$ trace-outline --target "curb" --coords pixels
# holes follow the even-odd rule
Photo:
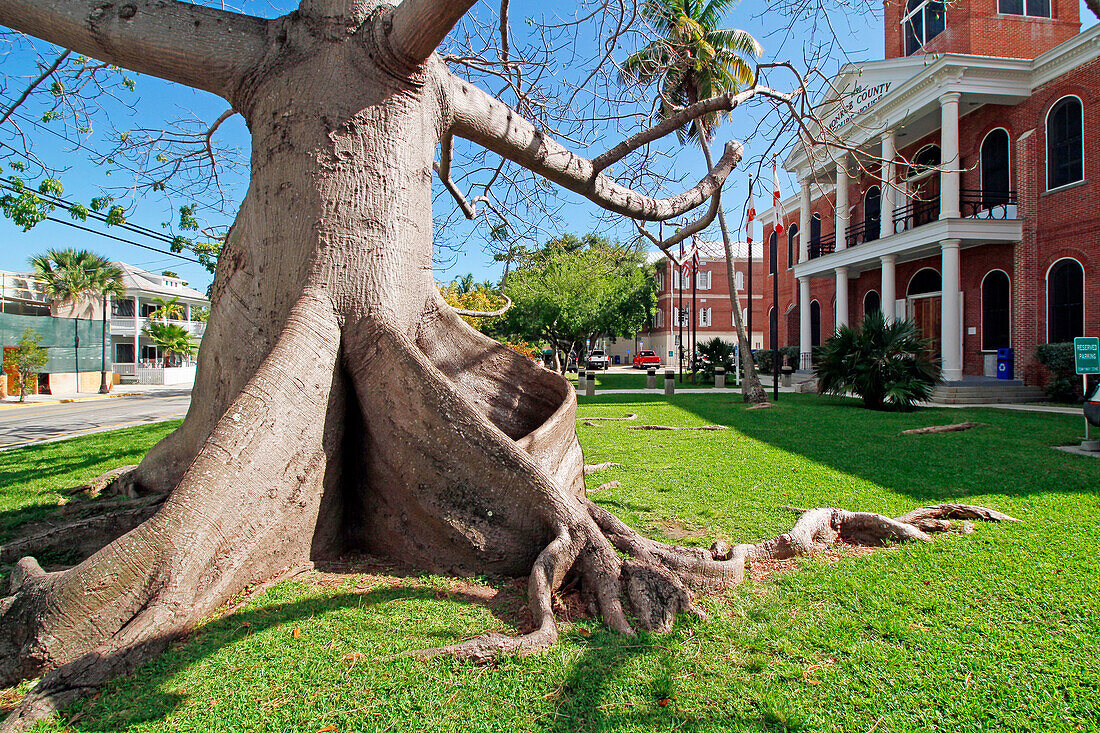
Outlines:
[[[51,400],[6,404],[0,404],[0,410],[27,408],[45,405],[61,404],[99,400],[121,397],[139,396],[142,393],[112,393],[112,394],[73,398],[66,398]]]

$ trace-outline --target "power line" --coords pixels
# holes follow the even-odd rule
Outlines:
[[[146,245],[76,224],[76,223],[50,216],[46,216],[47,220],[65,225],[73,228],[128,244],[162,254],[169,255],[176,258],[197,264],[202,264],[199,260],[190,258],[179,254],[168,252]]]

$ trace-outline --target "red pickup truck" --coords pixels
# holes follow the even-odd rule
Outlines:
[[[643,369],[651,367],[661,367],[661,359],[652,350],[641,350],[634,357],[632,363],[633,368],[638,369]]]

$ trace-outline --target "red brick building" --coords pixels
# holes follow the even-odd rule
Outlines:
[[[1042,379],[1034,354],[1036,345],[1100,333],[1100,156],[1088,141],[1100,139],[1100,25],[1079,34],[1078,4],[1067,0],[904,0],[885,4],[886,60],[847,65],[834,82],[835,93],[822,106],[822,136],[844,143],[842,147],[799,145],[783,164],[800,182],[800,191],[781,204],[787,229],[779,243],[780,345],[799,345],[806,365],[811,348],[839,324],[858,322],[867,311],[882,308],[888,317],[912,317],[936,344],[947,380],[994,373],[997,348],[1015,348],[1017,376],[1033,383]],[[770,307],[772,276],[763,273],[754,283]],[[762,212],[765,244],[772,236],[773,212]]]

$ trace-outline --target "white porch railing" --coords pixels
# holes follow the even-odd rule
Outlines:
[[[128,316],[113,316],[110,320],[111,331],[112,335],[135,335],[135,318]],[[171,320],[166,323],[182,326],[194,336],[201,339],[205,332],[206,323],[198,321],[183,321]],[[137,320],[137,331],[145,330],[153,319],[141,318]]]

